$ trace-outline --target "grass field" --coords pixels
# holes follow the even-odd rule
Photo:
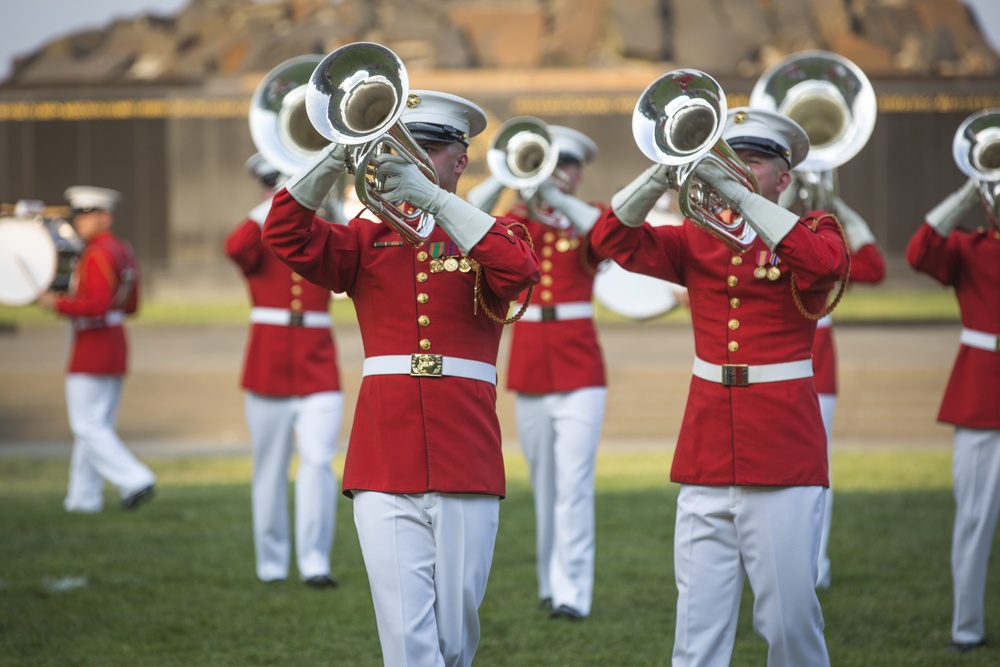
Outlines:
[[[341,588],[317,592],[297,582],[263,585],[253,575],[248,458],[195,458],[150,461],[159,476],[158,497],[134,513],[121,512],[109,490],[106,511],[97,515],[70,515],[61,510],[67,462],[0,458],[0,666],[110,666],[381,665],[369,591],[347,498],[340,499],[333,567]],[[671,549],[676,486],[667,482],[668,452],[613,452],[601,455],[598,468],[598,550],[594,611],[590,620],[577,624],[553,621],[535,608],[532,505],[524,463],[516,453],[508,457],[508,497],[501,505],[501,524],[489,587],[480,614],[483,628],[477,666],[640,666],[669,664],[675,604]],[[964,656],[946,655],[951,607],[949,552],[952,509],[949,450],[835,452],[833,473],[837,484],[832,541],[833,587],[820,593],[832,663],[838,667],[990,665],[1000,664],[1000,646]],[[751,630],[749,589],[744,597],[733,665],[765,665],[766,648]],[[1000,624],[1000,591],[995,584],[987,592],[987,626]],[[1000,546],[991,560],[993,582],[1000,573]]]

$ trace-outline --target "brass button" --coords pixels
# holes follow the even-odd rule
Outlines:
[[[542,256],[547,258],[553,256],[554,252],[553,248],[549,246],[544,246],[546,247],[543,247],[541,252]]]
[[[295,282],[299,282],[303,280],[302,276],[294,272],[291,275],[292,280]]]
[[[422,339],[419,343],[420,349],[424,351],[431,349],[431,342],[427,339]]]
[[[737,330],[740,326],[740,322],[736,319],[730,319],[728,323],[728,328],[733,331]]]
[[[739,298],[730,298],[730,304],[731,308],[736,309],[740,307],[741,306],[741,302]]]
[[[428,253],[425,251],[421,251],[419,252],[418,252],[416,257],[419,262],[422,262],[427,261],[428,257]]]
[[[423,272],[419,272],[416,276],[416,280],[420,283],[424,283],[428,280],[428,276],[427,274]]]
[[[742,257],[737,255],[738,256],[733,256],[731,261],[733,266],[741,266],[743,262],[743,258]]]
[[[541,294],[541,299],[544,301],[551,301],[553,297],[551,291],[547,290],[543,290]]]
[[[730,352],[734,352],[738,351],[739,347],[739,346],[738,342],[734,341],[732,341],[728,343],[728,349]]]
[[[418,325],[425,327],[430,324],[430,320],[429,316],[425,315],[418,316]]]
[[[542,260],[541,265],[541,270],[545,272],[551,271],[553,267],[551,260],[545,259],[547,260]]]
[[[543,235],[543,242],[546,243],[550,243],[555,240],[555,236],[553,232],[546,231]]]
[[[293,299],[290,304],[290,308],[295,311],[301,311],[302,307],[302,302],[298,299]]]
[[[738,278],[735,276],[730,275],[732,276],[728,276],[727,281],[728,286],[733,287],[737,285],[738,283]]]
[[[541,277],[540,284],[546,287],[553,285],[553,279],[551,275],[544,275]]]
[[[291,287],[291,291],[292,295],[298,296],[302,294],[303,290],[302,286],[298,284],[296,284]]]
[[[425,304],[429,302],[429,298],[428,294],[424,293],[419,293],[417,296],[417,302],[421,304]]]
[[[514,234],[512,230],[508,228],[507,231],[507,232],[509,236],[513,236]]]

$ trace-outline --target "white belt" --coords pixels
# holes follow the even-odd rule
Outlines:
[[[992,352],[1000,353],[1000,336],[965,328],[963,328],[960,337],[961,344],[970,347]]]
[[[550,306],[529,305],[519,320],[532,322],[581,319],[591,319],[594,315],[594,308],[592,303],[586,302],[574,302],[557,304]]]
[[[89,329],[121,325],[125,320],[125,313],[121,310],[109,310],[104,316],[84,317],[76,317],[72,318],[72,325],[74,329],[79,330]]]
[[[815,326],[818,328],[830,328],[832,325],[832,315],[827,315],[817,321]]]
[[[252,307],[249,320],[253,323],[283,326],[299,326],[313,328],[329,328],[331,324],[331,319],[328,312],[314,311],[299,311],[293,312],[287,309],[264,307]]]
[[[732,364],[719,365],[708,363],[696,357],[692,374],[702,379],[728,386],[746,386],[751,384],[784,381],[811,377],[813,373],[812,359],[807,359],[783,363],[758,365]]]
[[[496,385],[496,366],[487,363],[460,358],[433,354],[414,354],[410,355],[389,355],[365,358],[363,366],[363,376],[380,375],[408,375],[416,377],[436,377],[451,376],[477,380]]]

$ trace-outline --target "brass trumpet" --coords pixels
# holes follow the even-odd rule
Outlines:
[[[493,176],[504,186],[518,190],[528,209],[531,218],[549,226],[560,227],[561,217],[538,207],[535,196],[539,186],[554,174],[558,161],[558,151],[545,123],[539,119],[528,116],[521,116],[510,119],[501,126],[494,136],[487,152],[487,164]]]
[[[695,224],[717,237],[735,253],[746,253],[756,237],[756,233],[723,196],[694,173],[700,160],[713,160],[739,183],[754,193],[759,193],[759,187],[752,171],[721,137],[726,124],[727,104],[722,87],[708,74],[695,69],[679,69],[667,73],[652,83],[641,95],[632,116],[633,136],[640,150],[651,160],[669,167],[669,179],[679,190],[679,205],[683,214]],[[727,217],[722,215],[727,209],[732,215]]]
[[[382,195],[383,189],[375,177],[371,157],[386,152],[395,152],[416,165],[427,178],[437,185],[438,181],[433,163],[399,120],[408,102],[409,94],[408,74],[400,58],[389,49],[379,44],[363,42],[346,45],[327,55],[313,70],[305,94],[305,106],[308,117],[317,132],[331,142],[349,146],[348,169],[355,177],[355,188],[359,200],[385,223],[389,225],[410,245],[419,246],[429,237],[434,228],[434,218],[424,210],[405,211]]]
[[[984,210],[993,225],[1000,226],[1000,109],[983,109],[967,117],[959,127],[953,138],[953,156],[957,166],[964,174],[977,181]]]

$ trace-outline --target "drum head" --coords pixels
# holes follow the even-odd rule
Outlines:
[[[618,314],[640,321],[654,318],[667,313],[677,307],[678,301],[675,291],[677,286],[669,282],[641,274],[629,272],[610,260],[606,266],[595,276],[594,293],[597,300],[607,309]]]
[[[7,305],[25,305],[31,303],[50,286],[56,276],[57,254],[52,235],[40,221],[8,218],[0,218],[0,303]]]

